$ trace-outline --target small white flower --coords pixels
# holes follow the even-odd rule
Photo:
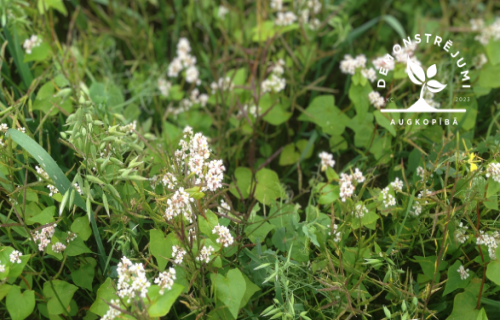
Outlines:
[[[219,224],[212,230],[213,235],[214,234],[218,234],[218,240],[217,238],[216,242],[221,244],[225,247],[227,247],[232,244],[234,240],[228,228]]]
[[[469,276],[469,269],[465,269],[463,265],[460,265],[459,269],[456,271],[460,274],[461,280],[466,280]]]
[[[375,91],[373,91],[368,94],[368,97],[369,101],[375,108],[379,109],[385,106],[385,101],[384,97],[381,96],[379,92]]]
[[[500,182],[500,163],[496,162],[493,162],[489,164],[486,171],[486,176],[487,178],[491,177],[494,181],[499,182]]]
[[[3,131],[1,132],[6,133],[9,128],[7,124],[3,123],[1,123],[0,126],[0,131]]]
[[[154,283],[159,285],[160,289],[159,294],[163,296],[165,289],[171,290],[172,287],[176,278],[176,272],[174,268],[169,268],[169,270],[168,271],[160,272],[159,277],[155,278]]]
[[[63,243],[59,242],[56,243],[52,245],[52,250],[57,253],[60,253],[66,249],[66,247]]]
[[[333,155],[329,153],[325,152],[321,152],[319,155],[319,157],[321,160],[321,171],[326,171],[328,167],[332,167],[335,165],[335,161],[333,159]]]
[[[205,261],[205,263],[209,263],[210,261],[210,255],[214,252],[214,248],[211,246],[207,246],[209,247],[204,246],[201,250],[199,254],[196,258],[196,260],[201,261]]]
[[[402,180],[400,180],[397,176],[394,182],[391,182],[391,185],[394,191],[397,192],[402,192],[402,189],[404,185]]]
[[[224,19],[228,12],[229,12],[229,8],[228,10],[225,6],[220,5],[218,11],[218,18],[223,19]]]
[[[22,255],[20,251],[14,250],[10,255],[10,260],[12,263],[16,263],[20,264],[22,262],[20,258]]]

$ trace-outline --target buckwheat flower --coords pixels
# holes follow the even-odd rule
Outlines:
[[[498,245],[497,243],[498,233],[499,232],[496,232],[491,235],[485,234],[483,230],[481,230],[479,235],[476,240],[476,244],[479,245],[486,245],[488,248],[488,252],[491,260],[496,260],[496,256],[495,251]]]
[[[113,320],[121,315],[121,311],[120,311],[117,309],[110,306],[108,310],[105,315],[100,319],[103,320]],[[112,299],[110,302],[110,304],[119,308],[120,306],[120,302],[117,298],[116,300]]]
[[[191,137],[193,135],[193,131],[192,127],[188,126],[186,126],[183,130],[183,134],[184,138]]]
[[[12,263],[16,263],[20,264],[22,262],[20,258],[22,255],[20,251],[14,250],[10,255],[10,260]]]
[[[489,164],[487,169],[486,176],[487,178],[491,177],[494,181],[499,182],[500,182],[500,163],[496,162],[493,162]]]
[[[171,198],[167,200],[167,208],[165,212],[165,219],[170,220],[175,217],[182,213],[188,221],[192,222],[192,214],[191,207],[190,203],[195,201],[187,192],[185,192],[183,187],[180,187],[174,194]]]
[[[355,187],[352,183],[352,178],[351,176],[344,173],[341,173],[339,181],[340,189],[339,195],[340,195],[342,201],[345,202],[347,198],[351,197],[355,189]]]
[[[170,90],[172,86],[170,82],[162,78],[159,78],[157,81],[157,85],[160,92],[163,97],[168,97],[169,95]]]
[[[397,176],[396,179],[392,182],[390,183],[392,187],[395,192],[402,192],[402,189],[404,185],[402,180],[400,180]]]
[[[441,104],[433,100],[435,94],[430,91],[426,90],[424,94],[424,100],[431,106],[435,108],[439,108]]]
[[[396,205],[396,201],[394,196],[389,193],[389,187],[387,187],[382,190],[383,199],[383,203],[386,208],[390,206],[394,206]]]
[[[162,181],[163,185],[167,187],[169,188],[167,189],[173,189],[176,187],[177,181],[177,180],[173,174],[169,172],[168,172],[163,176]]]
[[[187,55],[190,51],[191,53],[191,49],[189,41],[185,37],[181,37],[177,45],[177,54],[180,56]]]
[[[376,71],[372,68],[368,68],[370,69],[362,69],[361,74],[367,79],[371,82],[374,82],[377,78]]]
[[[42,181],[43,179],[48,180],[50,180],[50,178],[48,174],[41,168],[37,166],[35,168],[37,173],[39,174],[39,181]]]
[[[53,185],[49,184],[50,185],[47,185],[48,190],[49,188],[49,196],[51,197],[55,194],[59,193],[58,189]]]
[[[186,71],[186,81],[189,83],[194,83],[198,80],[199,74],[199,72],[197,68],[193,66],[190,66]]]
[[[181,70],[182,72],[183,67],[181,59],[177,58],[174,58],[170,64],[169,64],[167,73],[169,77],[177,77]]]
[[[218,206],[218,210],[220,214],[221,213],[226,214],[230,212],[231,210],[230,206],[222,199],[221,198],[220,206]]]
[[[472,31],[479,31],[484,28],[484,20],[482,19],[471,19],[470,22]]]
[[[297,16],[292,12],[290,11],[285,13],[281,12],[278,12],[275,21],[274,20],[275,25],[280,26],[287,26],[292,24],[297,20]]]
[[[463,265],[460,265],[459,269],[456,271],[460,274],[461,280],[466,280],[469,276],[469,269],[465,269]]]
[[[139,296],[144,299],[147,295],[148,289],[151,285],[149,281],[147,280],[145,271],[143,265],[139,263],[133,264],[127,257],[122,257],[121,262],[117,265],[118,278],[118,282],[117,287],[118,291],[117,294],[120,298],[125,299],[129,304],[135,297]]]
[[[78,184],[79,183],[74,183],[74,187],[79,194],[82,195],[83,191],[82,193],[82,190]]]
[[[176,245],[172,247],[172,257],[174,258],[174,262],[177,264],[181,264],[186,253],[186,252],[184,249],[177,245]]]
[[[341,241],[342,237],[342,236],[339,230],[339,226],[337,224],[333,224],[333,241],[337,243]],[[328,234],[331,235],[332,235],[332,231],[329,231]],[[330,225],[326,226],[329,228],[330,228]]]
[[[223,19],[224,19],[227,14],[230,11],[227,8],[221,5],[220,4],[218,11],[218,18]]]
[[[222,160],[213,160],[208,163],[208,171],[206,175],[205,174],[206,186],[210,191],[216,191],[216,190],[221,188],[222,186],[223,174],[225,170],[225,166],[223,165]]]
[[[204,246],[201,250],[199,254],[196,258],[197,261],[201,261],[201,262],[205,261],[205,263],[209,263],[210,261],[210,255],[214,252],[214,248],[211,246]]]
[[[318,19],[317,18],[313,18],[309,23],[309,28],[312,30],[317,30],[320,26],[321,25],[321,21]]]
[[[155,278],[154,283],[159,285],[160,289],[159,294],[163,295],[165,291],[165,289],[170,290],[171,290],[172,287],[176,278],[176,273],[175,269],[170,267],[168,271],[161,272],[157,278]]]
[[[217,90],[226,91],[232,91],[234,88],[234,84],[229,77],[224,77],[226,78],[219,78],[217,82],[212,82],[211,85],[212,94],[215,94]]]
[[[23,133],[26,133],[26,131],[25,127],[20,127],[22,128],[17,129]]]
[[[425,175],[425,171],[423,167],[419,166],[418,168],[417,166],[417,170],[416,172],[417,176],[421,177],[422,181],[424,179]]]
[[[335,165],[335,161],[333,159],[333,155],[329,153],[325,152],[321,152],[319,155],[319,157],[321,160],[321,171],[326,171],[328,167],[332,167]]]
[[[52,245],[52,250],[57,253],[60,253],[66,249],[66,247],[63,243],[59,242],[56,243]]]
[[[384,69],[391,71],[394,70],[395,66],[394,58],[391,56],[387,54],[386,56],[376,58],[376,59],[372,61],[373,64],[377,70]]]
[[[69,231],[67,233],[68,235],[66,240],[68,244],[73,241],[77,238],[77,234],[73,232]]]
[[[307,0],[306,5],[307,3],[307,7],[311,9],[313,13],[317,14],[320,13],[322,7],[322,3],[318,0]]]
[[[212,230],[212,234],[217,234],[218,236],[216,242],[221,244],[225,247],[227,247],[232,244],[234,240],[228,228],[219,224]]]
[[[3,131],[1,132],[6,133],[9,128],[7,124],[3,123],[1,123],[0,126],[0,131]]]
[[[32,36],[24,41],[23,46],[27,54],[31,54],[33,48],[40,46],[40,45],[42,41],[37,35],[32,35]]]
[[[5,271],[5,265],[0,264],[0,273],[6,272]],[[1,260],[0,262],[1,264]]]
[[[395,57],[397,62],[404,63],[406,64],[407,62],[408,57],[415,63],[421,66],[421,62],[414,56],[417,48],[417,44],[416,42],[412,42],[410,46],[405,46],[400,50],[397,52],[393,51],[393,56]]]
[[[34,241],[39,243],[38,245],[39,251],[44,251],[50,242],[50,240],[54,234],[55,232],[55,227],[57,227],[57,224],[53,224],[55,225],[48,226],[38,231],[32,232],[32,236],[34,240]]]
[[[199,102],[202,107],[205,107],[207,104],[209,97],[207,94],[200,94],[199,98]]]
[[[365,180],[365,178],[362,173],[358,168],[355,168],[355,172],[353,173],[352,178],[358,182],[359,183],[363,183]]]
[[[490,26],[484,27],[484,21],[480,20],[471,20],[471,26],[474,32],[479,30],[480,34],[476,35],[475,40],[479,41],[481,44],[486,45],[491,41],[496,41],[500,39],[500,19],[498,16]]]
[[[237,118],[241,118],[246,114],[252,115],[253,117],[257,117],[260,112],[260,107],[257,107],[254,105],[249,106],[246,104],[242,106],[242,110],[238,110],[237,114],[236,115]]]
[[[365,214],[368,213],[368,210],[364,204],[361,203],[357,203],[354,211],[352,211],[352,213],[356,218],[360,218],[364,217]]]
[[[417,200],[412,207],[412,211],[410,211],[411,214],[415,216],[419,216],[422,212],[422,208],[423,209],[421,205]]]
[[[273,10],[274,9],[278,11],[281,11],[283,8],[283,0],[271,0],[270,6]]]
[[[384,97],[381,96],[379,92],[375,91],[373,91],[368,94],[368,98],[371,105],[372,105],[376,108],[379,109],[385,106],[385,101]]]
[[[340,63],[340,68],[341,72],[345,74],[349,74],[354,75],[358,66],[358,62],[355,58],[354,60],[351,55],[346,54],[344,57],[344,58]]]
[[[468,227],[463,225],[462,221],[456,229],[454,235],[457,242],[464,243],[468,240],[469,236],[466,234]]]
[[[280,78],[279,76],[275,74],[271,74],[270,76],[261,83],[261,88],[263,93],[270,92],[279,92],[285,89],[286,85],[286,81],[284,78]]]
[[[475,69],[480,69],[489,61],[484,53],[481,53],[473,58],[473,65],[477,68]]]

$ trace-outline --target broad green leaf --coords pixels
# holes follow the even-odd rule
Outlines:
[[[496,88],[500,87],[500,77],[498,77],[498,74],[500,74],[500,64],[494,65],[490,64],[492,63],[486,63],[482,68],[480,72],[479,81],[479,86],[480,86],[484,88]]]
[[[356,111],[359,118],[357,119],[365,119],[367,113],[370,105],[368,95],[372,90],[369,84],[364,86],[351,84],[349,91],[349,98],[353,103]]]
[[[35,47],[32,49],[31,54],[25,54],[24,58],[24,62],[38,61],[42,61],[46,59],[49,55],[51,50],[49,43],[43,40],[39,46]]]
[[[463,280],[462,280],[458,271],[459,268],[462,264],[458,259],[453,265],[448,268],[447,279],[448,277],[443,294],[443,296],[444,296],[460,288],[466,288],[473,277],[473,274],[468,277],[467,279]],[[474,273],[471,271],[469,271],[469,274]]]
[[[172,259],[172,246],[174,245],[175,237],[175,233],[169,233],[165,238],[162,231],[157,229],[150,229],[150,239],[149,248],[152,255],[156,258],[159,268],[163,271],[168,263],[168,259]]]
[[[81,216],[83,217],[76,218],[72,224],[71,227],[71,231],[77,234],[79,238],[80,238],[84,241],[88,240],[88,239],[92,233],[91,227],[90,227],[88,218],[85,216]]]
[[[323,183],[319,183],[316,187],[316,192],[320,193],[319,194],[319,198],[318,202],[323,205],[331,204],[339,198],[339,194],[340,190],[338,185],[327,184]]]
[[[170,290],[165,290],[164,295],[158,295],[156,299],[150,305],[148,309],[148,313],[150,317],[162,317],[168,314],[173,304],[177,299],[184,289],[184,287],[176,283],[175,282]],[[154,293],[155,289],[159,291],[160,287],[154,285],[149,288],[150,292]]]
[[[465,320],[476,319],[479,313],[476,309],[477,300],[477,296],[469,291],[465,291],[465,292],[457,294],[454,299],[453,310],[449,317],[445,320]]]
[[[245,294],[246,288],[246,282],[244,278],[242,273],[237,269],[230,269],[225,277],[221,274],[217,274],[215,280],[215,290],[218,301],[219,300],[226,305],[233,316],[237,318],[241,303]]]
[[[253,223],[249,225],[245,228],[245,232],[251,242],[256,243],[262,243],[265,239],[268,233],[275,228],[275,226],[266,221],[264,222],[262,217],[256,215],[251,222]]]
[[[31,224],[38,223],[42,225],[48,224],[54,220],[53,218],[55,214],[56,210],[56,206],[51,206],[46,208],[38,214],[28,219],[27,220],[27,224]]]
[[[487,278],[496,284],[500,286],[500,261],[498,257],[497,259],[493,260],[487,265],[486,276]],[[495,253],[499,258],[500,256],[500,246],[496,248]]]
[[[295,163],[299,160],[300,156],[300,153],[296,152],[295,148],[295,144],[293,142],[288,144],[283,148],[283,149],[280,155],[279,162],[280,165],[283,166],[290,165]]]
[[[256,292],[260,290],[260,288],[256,285],[244,274],[242,274],[245,280],[246,288],[245,292],[241,301],[240,308],[241,308],[245,307],[250,299]]]
[[[65,16],[67,15],[67,11],[63,3],[63,0],[38,0],[38,9],[40,13],[40,14],[44,14],[46,10],[51,9],[51,8],[56,10],[63,14]]]
[[[484,308],[481,308],[481,309],[477,316],[476,320],[488,320],[488,318]]]
[[[83,240],[79,237],[77,237],[77,238],[70,242],[64,252],[64,254],[68,255],[69,256],[77,256],[84,253],[92,253],[92,252],[85,244]]]
[[[205,214],[206,218],[200,215],[198,217],[199,230],[204,234],[213,240],[217,239],[217,235],[213,234],[213,230],[215,226],[219,223],[217,215],[210,210],[206,210]]]
[[[255,198],[260,202],[267,205],[271,204],[274,200],[280,197],[282,193],[282,188],[277,173],[269,169],[263,168],[256,173],[256,178],[257,184],[255,192]]]
[[[94,278],[95,272],[95,268],[97,264],[96,259],[89,257],[84,259],[85,263],[81,261],[80,268],[71,272],[71,276],[74,283],[80,287],[92,291],[92,283]]]
[[[486,52],[488,60],[491,64],[495,66],[500,63],[500,41],[493,38],[492,38],[486,47]]]
[[[333,95],[322,95],[316,97],[309,105],[305,111],[299,116],[298,120],[312,122],[321,127],[324,132],[331,135],[341,135],[345,129],[345,125],[350,119],[335,106],[335,100]]]
[[[67,282],[60,280],[52,280],[53,289],[49,281],[45,281],[43,288],[43,293],[45,298],[48,302],[47,307],[49,314],[59,315],[65,312],[63,308],[67,308],[71,301],[74,294],[79,288]],[[57,295],[59,298],[58,300]]]
[[[6,302],[7,309],[12,319],[13,320],[21,320],[25,319],[33,312],[35,305],[35,292],[31,290],[26,290],[21,294],[21,288],[15,285],[10,288],[10,290],[7,295]]]
[[[103,300],[110,302],[111,300],[118,299],[117,295],[112,282],[112,279],[108,277],[103,284],[99,287],[94,303],[90,306],[90,311],[102,317],[106,314],[109,309],[109,307]]]
[[[379,110],[377,110],[373,112],[373,113],[375,117],[376,121],[379,125],[387,130],[391,133],[391,135],[395,137],[396,135],[396,131],[394,127],[390,124],[390,120],[383,115]]]
[[[309,142],[310,141],[303,139],[301,139],[297,141],[295,145],[299,151],[300,154],[305,151],[307,146]],[[312,156],[313,152],[313,148],[311,147],[305,154],[304,159],[308,159]]]
[[[51,109],[50,115],[56,115],[59,111],[58,106],[65,110],[69,113],[73,113],[73,106],[71,100],[66,98],[62,96],[55,96],[55,89],[53,81],[45,83],[38,92],[33,104],[33,110],[40,110],[47,114]]]
[[[375,212],[371,211],[370,211],[364,215],[361,219],[357,218],[354,215],[352,218],[352,227],[353,229],[357,229],[361,227],[362,226],[367,226],[367,227],[371,225],[379,219],[379,217]]]
[[[17,278],[23,271],[23,270],[30,258],[30,255],[23,255],[20,257],[21,263],[14,263],[10,262],[10,254],[15,250],[11,247],[1,247],[0,252],[0,258],[1,264],[3,264],[9,266],[9,271],[8,276],[11,278]]]
[[[5,284],[7,283],[0,285],[0,301],[7,295],[12,287],[10,284]]]
[[[243,199],[247,199],[249,195],[250,191],[250,187],[252,176],[252,172],[249,168],[243,167],[237,167],[234,174],[236,181],[236,185],[238,186],[239,192],[236,188],[232,182],[231,185],[230,191],[235,197],[239,198],[243,197]],[[241,197],[240,195],[241,192]]]

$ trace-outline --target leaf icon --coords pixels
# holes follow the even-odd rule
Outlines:
[[[430,80],[427,84],[427,86],[428,90],[434,93],[436,93],[442,91],[447,85],[442,84],[439,82],[435,80]]]
[[[427,77],[430,78],[434,77],[436,75],[437,71],[437,68],[435,63],[433,66],[432,64],[432,66],[428,68],[427,73]]]
[[[425,83],[425,73],[422,67],[421,67],[417,64],[411,61],[411,60],[408,56],[407,63],[407,69],[410,80],[414,83],[418,85],[421,85],[424,81]]]

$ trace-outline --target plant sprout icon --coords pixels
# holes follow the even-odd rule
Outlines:
[[[415,63],[408,57],[407,62],[407,69],[408,75],[410,79],[414,84],[418,85],[422,85],[422,87],[419,100],[408,109],[408,111],[421,112],[428,112],[437,111],[437,109],[432,107],[425,101],[424,97],[424,93],[425,89],[429,90],[430,92],[435,93],[442,91],[447,85],[445,85],[436,80],[428,80],[433,77],[437,74],[437,68],[435,64],[428,68],[426,74],[424,71],[422,67]],[[428,81],[426,83],[426,75]]]

